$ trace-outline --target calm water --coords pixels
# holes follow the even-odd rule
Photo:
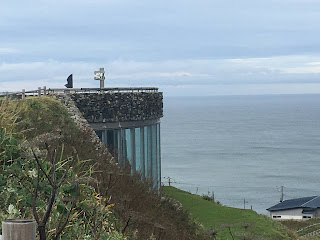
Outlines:
[[[191,192],[201,194],[214,192],[216,200],[228,206],[244,208],[244,198],[248,209],[251,205],[256,212],[267,214],[265,209],[277,203],[280,198],[280,186],[284,186],[284,199],[309,196],[320,195],[320,95],[271,95],[267,96],[245,96],[164,98],[164,117],[162,121],[162,177],[173,177],[175,186]],[[163,178],[164,183],[168,181]]]

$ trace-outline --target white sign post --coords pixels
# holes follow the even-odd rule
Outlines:
[[[100,70],[98,71],[94,71],[94,75],[95,74],[94,80],[99,80],[100,82],[100,87],[101,89],[104,88],[105,73],[104,68],[100,68]]]

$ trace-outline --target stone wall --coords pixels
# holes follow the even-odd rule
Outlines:
[[[145,120],[160,119],[163,115],[163,96],[161,92],[116,92],[114,93],[104,93],[100,94],[94,93],[72,94],[70,95],[75,104],[89,123],[108,122],[142,121]]]
[[[71,118],[79,128],[79,129],[85,133],[90,136],[92,142],[95,146],[97,151],[100,151],[100,153],[106,155],[110,159],[110,163],[116,164],[115,163],[114,159],[112,156],[108,151],[104,144],[101,141],[86,119],[84,118],[72,99],[71,100],[70,94],[58,94],[53,96],[60,101],[67,109],[69,113]]]

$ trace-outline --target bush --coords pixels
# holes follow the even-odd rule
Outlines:
[[[210,196],[206,195],[202,195],[202,198],[205,200],[210,201],[214,201],[214,199]]]

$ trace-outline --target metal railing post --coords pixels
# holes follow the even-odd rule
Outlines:
[[[35,220],[14,219],[7,219],[2,222],[2,240],[36,240],[36,224]]]

